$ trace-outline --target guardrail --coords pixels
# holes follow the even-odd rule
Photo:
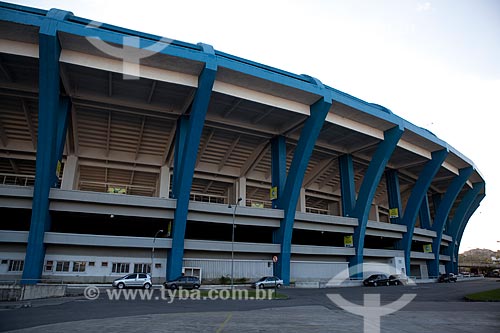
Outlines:
[[[61,285],[65,284],[63,280],[61,279],[11,279],[7,280],[0,280],[0,285],[19,285],[28,284],[47,285]],[[30,282],[34,282],[35,283],[30,283]]]
[[[262,200],[260,200],[246,199],[246,205],[247,207],[262,208],[272,208],[272,201]]]
[[[227,203],[227,199],[225,196],[209,194],[199,193],[191,193],[190,196],[190,200],[200,202],[216,203],[221,204],[225,204]]]
[[[330,214],[328,210],[324,209],[315,208],[311,207],[306,207],[306,212],[309,213],[324,215],[328,215]]]
[[[134,185],[128,184],[122,184],[109,182],[87,181],[79,181],[79,188],[83,186],[93,186],[97,188],[102,188],[103,192],[109,192],[111,189],[116,190],[115,194],[126,194],[130,193],[130,190],[134,189],[147,191],[152,193],[152,197],[156,195],[156,188],[149,186]],[[123,188],[124,192],[120,192]]]
[[[26,186],[24,187],[30,186],[34,186],[35,180],[35,176],[33,175],[16,174],[6,173],[0,173],[0,178],[2,186],[3,185],[9,185]]]

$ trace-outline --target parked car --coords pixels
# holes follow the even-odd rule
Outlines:
[[[498,270],[494,270],[492,271],[486,272],[488,273],[484,276],[489,277],[495,277],[495,278],[500,276],[500,272]]]
[[[128,288],[139,288],[150,289],[152,286],[151,277],[149,274],[141,273],[132,273],[116,279],[112,282],[112,286],[119,289]]]
[[[166,282],[163,284],[165,288],[174,290],[179,288],[186,289],[196,289],[200,288],[201,284],[201,282],[199,278],[195,276],[181,276],[176,279]]]
[[[392,285],[404,285],[408,284],[408,277],[404,275],[400,274],[393,274],[395,275],[390,275],[388,279],[389,279],[389,284]]]
[[[451,273],[446,273],[448,274],[441,274],[438,279],[438,282],[443,283],[455,282],[457,281],[457,277],[455,274]]]
[[[283,284],[283,280],[277,277],[273,276],[266,276],[264,277],[263,277],[257,281],[253,282],[251,285],[252,288],[260,289],[267,288],[280,288]]]
[[[389,277],[385,274],[373,274],[364,280],[363,283],[364,286],[377,286],[384,285],[388,286],[390,284],[389,279]]]

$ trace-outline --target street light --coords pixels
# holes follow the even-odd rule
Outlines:
[[[234,240],[235,220],[235,216],[236,210],[238,206],[242,199],[242,197],[238,198],[237,202],[234,207],[232,217],[232,228],[231,249],[231,294],[232,294],[234,287]],[[230,203],[227,208],[232,208]]]
[[[159,234],[163,232],[163,229],[161,229],[157,231],[154,236],[152,245],[151,260],[151,267],[150,271],[151,281],[153,284],[153,278],[154,260],[155,242],[156,239],[158,235]]]

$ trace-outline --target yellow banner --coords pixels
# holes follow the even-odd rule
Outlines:
[[[398,208],[393,208],[389,209],[389,217],[392,218],[397,218],[399,217],[399,213]]]
[[[269,197],[270,195],[270,200],[274,200],[278,198],[278,189],[275,185],[275,187],[271,187]]]
[[[60,177],[61,167],[62,167],[61,162],[62,161],[58,161],[57,163],[56,170],[56,177]]]
[[[344,236],[344,246],[347,247],[353,247],[353,236],[351,235],[347,236]]]
[[[107,190],[108,193],[117,194],[126,194],[126,189],[124,188],[117,187],[113,187],[109,186]]]

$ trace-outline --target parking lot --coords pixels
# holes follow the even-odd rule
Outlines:
[[[380,332],[497,332],[500,327],[500,303],[486,303],[464,302],[463,297],[468,294],[500,287],[496,279],[483,279],[474,281],[440,284],[424,284],[413,286],[392,286],[314,289],[285,288],[279,291],[288,299],[270,300],[230,300],[216,299],[208,300],[176,299],[169,303],[160,297],[160,291],[156,289],[151,300],[131,299],[109,300],[107,292],[102,292],[96,300],[88,300],[82,296],[48,300],[32,301],[29,308],[3,309],[0,313],[0,331],[6,331],[19,329],[23,332],[89,332],[105,330],[109,332],[134,332],[147,330],[155,332],[191,332],[195,331],[224,332],[363,332],[364,318],[334,304],[329,295],[339,295],[356,306],[367,305],[365,300],[379,297],[381,307],[388,306],[405,295],[416,295],[413,299],[400,310],[380,317]],[[373,332],[377,327],[368,323]]]

